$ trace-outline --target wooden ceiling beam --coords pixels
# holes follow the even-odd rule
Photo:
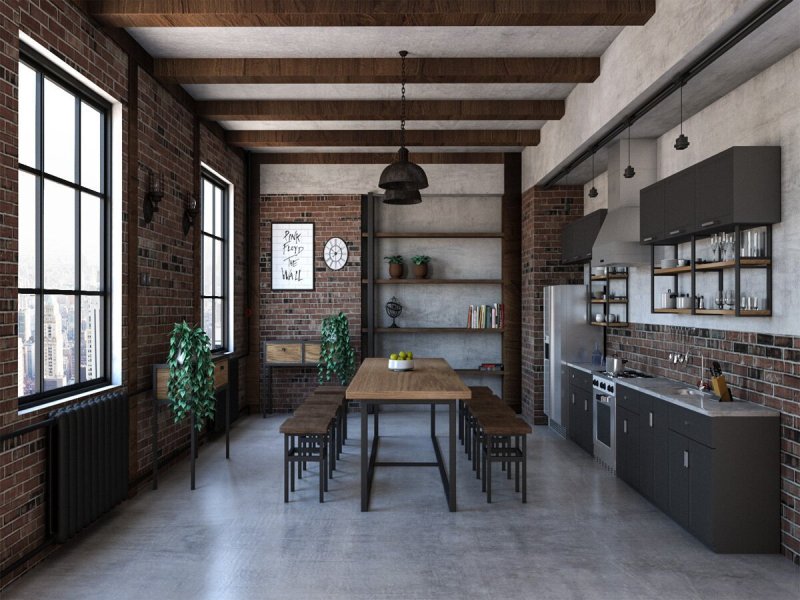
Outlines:
[[[231,145],[251,148],[266,147],[343,147],[400,146],[400,130],[246,130],[244,131],[227,131],[226,140]],[[405,142],[408,147],[421,146],[537,146],[540,140],[540,130],[406,130],[405,135]]]
[[[285,84],[326,83],[335,84],[398,83],[400,79],[400,64],[397,58],[230,58],[226,59],[155,59],[155,73],[160,80],[180,84]],[[594,81],[600,74],[600,59],[596,57],[459,58],[411,58],[406,58],[406,82],[411,83],[443,84],[458,83],[499,84],[516,83],[588,83]]]
[[[376,152],[372,153],[366,152],[353,153],[343,152],[330,152],[320,153],[300,152],[282,153],[271,152],[254,154],[255,161],[260,164],[379,164],[384,165],[396,160],[396,153]],[[422,164],[503,164],[505,155],[501,152],[442,152],[438,153],[416,152],[412,155],[415,163]]]
[[[90,0],[85,3],[90,13],[103,24],[118,27],[149,27],[302,26],[307,27],[322,26],[614,26],[643,25],[654,15],[656,0],[316,0],[191,0]]]
[[[316,100],[228,100],[197,102],[197,109],[200,116],[210,120],[309,121],[319,120],[354,121],[399,120],[401,112],[401,100],[348,100],[344,101]],[[564,101],[558,100],[421,100],[406,102],[407,120],[543,120],[560,119],[564,114]]]

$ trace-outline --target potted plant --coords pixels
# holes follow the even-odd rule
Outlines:
[[[392,255],[390,256],[385,256],[384,258],[389,264],[389,274],[392,279],[398,278],[402,278],[404,265],[404,258],[400,255]]]
[[[338,315],[327,316],[322,322],[320,356],[318,364],[318,383],[329,382],[334,374],[341,385],[346,386],[355,373],[355,352],[351,344],[348,319],[342,311]]]
[[[210,343],[207,335],[201,327],[193,328],[185,321],[175,324],[170,339],[167,363],[169,368],[168,393],[169,404],[176,423],[191,415],[195,429],[201,429],[205,419],[213,417],[215,409],[214,378],[214,365],[211,358]]]
[[[428,264],[431,260],[429,256],[423,255],[417,255],[412,258],[414,265],[414,274],[415,278],[422,279],[426,278],[428,274]]]

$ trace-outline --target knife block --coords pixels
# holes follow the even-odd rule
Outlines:
[[[721,402],[726,401],[732,401],[732,397],[730,392],[727,386],[724,376],[720,375],[715,377],[712,377],[711,382],[713,391],[718,397]]]

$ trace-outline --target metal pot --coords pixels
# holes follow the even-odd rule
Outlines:
[[[676,306],[676,301],[675,296],[669,288],[666,292],[661,294],[661,308],[668,309],[674,309]]]
[[[692,299],[687,295],[682,295],[677,297],[676,302],[676,309],[687,309],[692,308]]]
[[[606,359],[605,368],[606,372],[613,374],[617,374],[624,371],[624,365],[629,361],[616,357],[607,357]]]

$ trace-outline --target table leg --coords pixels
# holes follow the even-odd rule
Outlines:
[[[368,493],[368,425],[367,402],[363,400],[360,402],[361,424],[361,437],[360,441],[361,449],[361,511],[364,512],[368,511],[369,498]]]
[[[449,475],[449,509],[452,513],[456,511],[456,402],[449,402]]]
[[[225,424],[226,446],[226,459],[230,459],[230,435],[229,437],[230,429],[230,387],[227,387],[225,395]]]
[[[436,423],[435,404],[431,404],[430,426],[431,432],[431,437],[436,437]]]

